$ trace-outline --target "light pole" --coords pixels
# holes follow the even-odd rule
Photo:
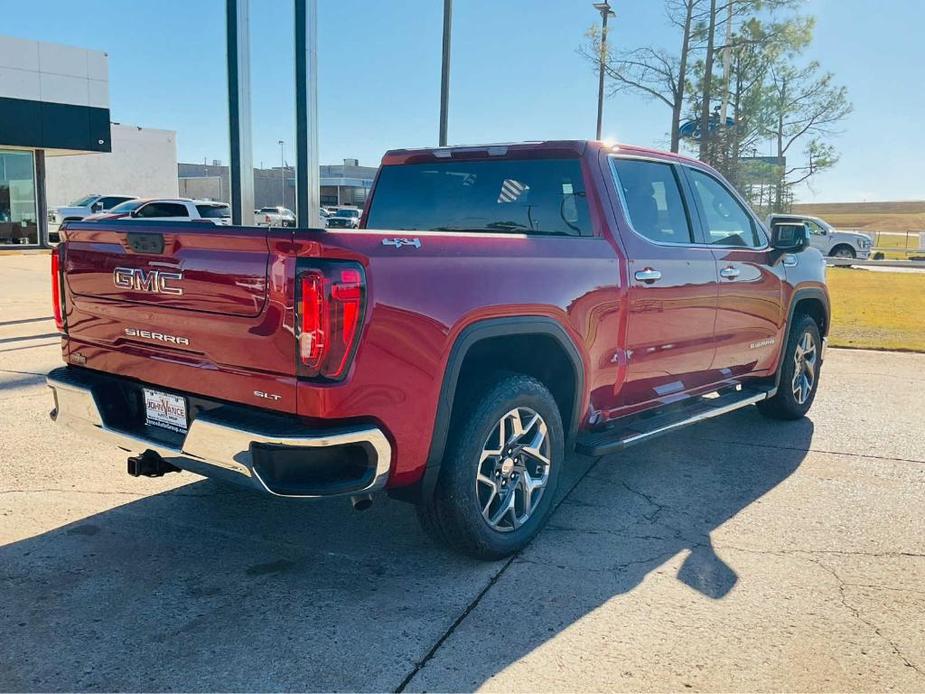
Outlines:
[[[440,105],[439,146],[447,146],[448,112],[448,99],[450,64],[452,9],[452,0],[444,0],[442,55],[441,90]]]
[[[596,133],[596,139],[600,140],[602,136],[602,124],[604,89],[605,61],[607,56],[607,28],[609,16],[615,16],[608,1],[593,3],[593,7],[599,11],[602,17],[602,30],[600,46],[599,65],[599,80]]]
[[[284,150],[285,142],[281,138],[278,142],[281,149],[281,164],[280,168],[281,172],[281,206],[284,207],[286,202],[285,197],[285,159]]]

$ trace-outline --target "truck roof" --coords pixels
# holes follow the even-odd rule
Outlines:
[[[383,156],[382,165],[392,165],[444,160],[451,158],[458,159],[490,157],[528,157],[535,154],[538,158],[551,157],[582,157],[588,149],[607,150],[644,155],[655,155],[680,161],[695,162],[695,159],[675,153],[623,143],[591,140],[548,140],[546,141],[533,141],[446,146],[442,147],[410,148],[389,150]]]

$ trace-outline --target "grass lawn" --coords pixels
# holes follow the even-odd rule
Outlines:
[[[835,346],[925,351],[925,273],[905,273],[877,272],[844,268],[828,268],[827,280],[832,302],[832,323],[828,344]]]

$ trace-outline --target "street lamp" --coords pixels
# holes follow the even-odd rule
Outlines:
[[[616,16],[607,0],[603,2],[593,3],[593,7],[599,11],[602,17],[602,29],[599,60],[599,80],[598,99],[597,116],[596,139],[600,140],[602,136],[602,118],[603,112],[604,78],[605,62],[607,55],[607,26],[609,16]]]
[[[281,164],[280,168],[281,172],[281,206],[286,207],[285,190],[285,172],[284,168],[285,164],[284,148],[285,144],[284,140],[278,140],[281,150]]]

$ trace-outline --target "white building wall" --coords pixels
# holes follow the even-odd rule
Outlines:
[[[114,123],[111,127],[112,153],[49,156],[46,160],[46,191],[49,208],[63,205],[91,193],[132,195],[140,197],[178,197],[176,131],[146,128]]]
[[[108,87],[108,56],[105,52],[5,36],[0,36],[0,97],[67,104],[86,107],[109,108]]]

